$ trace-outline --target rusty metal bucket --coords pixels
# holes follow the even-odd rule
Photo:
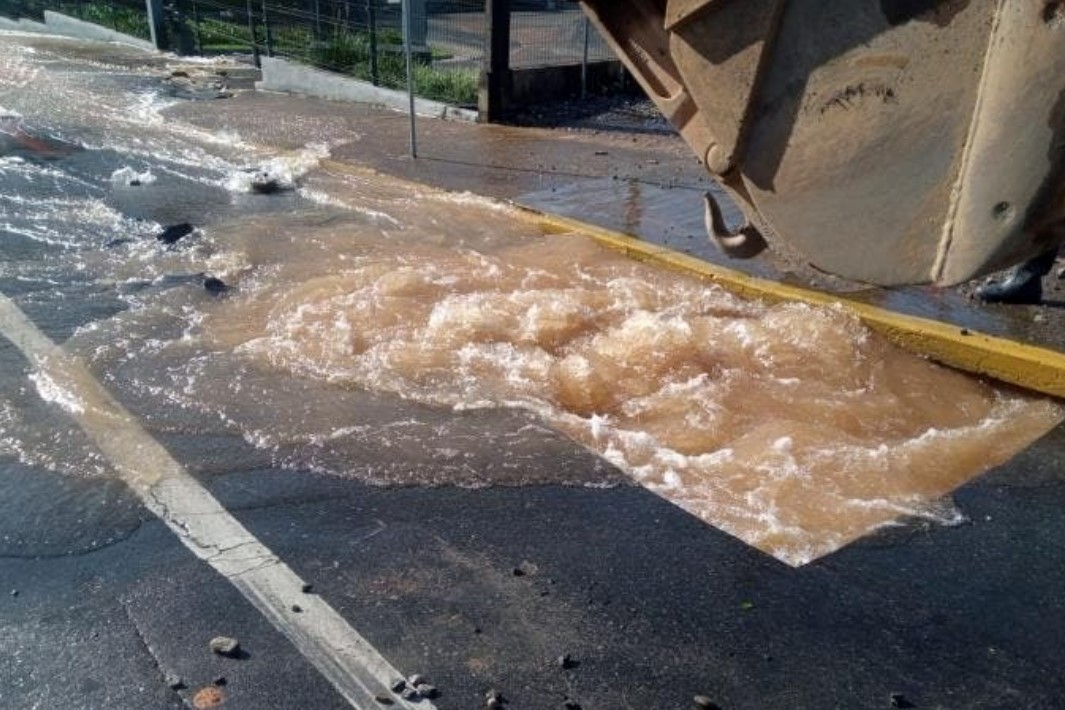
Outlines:
[[[847,0],[582,0],[582,6],[625,64],[708,169],[728,190],[751,222],[741,233],[728,233],[708,203],[708,230],[727,251],[747,255],[759,248],[761,235],[826,272],[881,285],[920,283],[955,284],[1049,250],[1065,233],[1065,0]]]

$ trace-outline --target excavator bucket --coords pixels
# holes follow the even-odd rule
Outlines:
[[[747,216],[748,225],[735,234],[726,230],[714,197],[707,198],[709,235],[731,254],[748,255],[757,251],[764,239],[820,269],[856,280],[883,285],[920,283],[955,284],[1054,249],[1065,233],[1065,0],[581,0],[583,8],[640,84]]]

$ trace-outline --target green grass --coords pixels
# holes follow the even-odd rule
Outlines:
[[[138,7],[94,3],[90,4],[74,2],[75,3],[60,3],[56,8],[58,12],[129,35],[144,39],[150,39],[150,29],[148,21],[146,7]]]
[[[316,37],[311,28],[298,26],[274,26],[271,31],[274,50],[278,55],[371,82],[370,37],[367,32],[338,27],[324,37]],[[429,53],[416,56],[413,71],[415,93],[421,97],[464,106],[477,104],[478,71],[470,68],[444,69],[433,66],[433,60],[448,56],[444,52],[430,47]],[[65,2],[58,5],[58,11],[134,36],[150,38],[146,13],[132,6],[96,3]],[[186,15],[187,28],[197,33],[201,51],[205,54],[250,51],[252,33],[246,23],[202,16],[197,23]],[[377,34],[377,84],[397,89],[406,89],[406,61],[402,49],[402,36],[398,30],[385,28]],[[265,27],[256,27],[257,40],[261,50],[265,42]]]
[[[338,29],[317,40],[310,27],[271,27],[274,51],[278,55],[371,82],[370,35],[363,31]],[[432,58],[447,55],[431,48],[429,55],[416,57],[413,72],[415,92],[418,96],[457,105],[472,105],[477,103],[478,70],[473,69],[440,69],[432,65]],[[377,33],[377,83],[382,86],[400,89],[406,88],[406,61],[402,49],[402,37],[398,31],[387,29]],[[202,52],[209,54],[230,51],[247,51],[251,44],[248,26],[204,17],[198,24]],[[257,38],[261,49],[265,41],[263,28],[257,28]]]

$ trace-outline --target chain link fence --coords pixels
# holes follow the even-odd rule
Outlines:
[[[615,56],[605,41],[588,21],[576,3],[557,0],[545,0],[537,3],[527,2],[516,5],[527,9],[513,11],[511,17],[511,37],[510,66],[517,69],[609,60]]]
[[[150,39],[150,30],[145,0],[109,0],[105,2],[90,2],[86,0],[0,0],[0,14],[13,19],[24,18],[43,22],[45,10],[54,11],[89,22],[135,37],[146,40]]]
[[[239,53],[281,57],[395,89],[407,88],[401,0],[164,0],[164,13],[171,47],[183,53],[205,55]],[[475,106],[487,35],[485,0],[410,0],[413,85],[417,95],[460,106]],[[515,0],[512,7],[510,65],[514,70],[613,59],[611,50],[585,19],[576,3],[559,0]],[[145,0],[0,0],[0,15],[42,20],[44,10],[53,10],[143,39],[151,37]]]

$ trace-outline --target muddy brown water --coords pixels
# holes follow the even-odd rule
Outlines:
[[[242,103],[243,121],[270,127],[269,141],[223,121],[211,129],[213,105],[181,103],[164,93],[167,69],[129,61],[86,62],[65,43],[22,38],[0,45],[0,104],[17,112],[29,135],[54,134],[80,151],[47,163],[16,155],[0,160],[0,216],[9,254],[0,272],[4,287],[39,319],[64,314],[53,331],[69,334],[64,346],[145,418],[152,431],[169,436],[236,434],[258,447],[268,462],[388,485],[520,485],[575,482],[571,470],[530,481],[515,468],[450,467],[469,443],[436,431],[430,465],[410,470],[361,463],[357,451],[401,449],[419,426],[407,420],[367,426],[359,394],[399,398],[440,413],[523,410],[611,462],[634,480],[699,517],[790,564],[802,564],[909,515],[949,524],[964,519],[947,497],[956,486],[1006,459],[1062,419],[1060,406],[962,375],[899,350],[865,328],[844,309],[748,302],[696,279],[628,260],[577,234],[546,234],[507,207],[467,194],[446,193],[370,172],[330,173],[318,161],[368,138],[324,115],[305,115],[298,100],[271,99],[258,117],[254,101]],[[86,454],[83,438],[68,428],[56,437],[57,415],[31,399],[19,365],[0,374],[0,454],[74,475],[107,475],[105,462]],[[294,189],[274,198],[248,195],[248,164],[282,171]],[[170,250],[151,238],[163,217],[197,218],[198,233]],[[206,272],[230,285],[226,294],[207,294],[197,279]],[[613,485],[617,477],[605,467],[581,485]],[[236,463],[204,443],[201,454],[221,467]],[[41,94],[26,77],[47,77],[52,93]],[[135,187],[115,176],[141,177]],[[39,393],[61,403],[61,393]]]
[[[380,177],[316,176],[306,186],[359,206],[358,222],[277,218],[228,225],[218,230],[236,269],[226,277],[242,285],[239,293],[208,308],[193,331],[204,347],[285,375],[380,392],[454,410],[524,408],[621,468],[636,481],[714,525],[791,564],[802,564],[907,514],[949,523],[963,518],[944,496],[967,479],[1005,460],[1062,418],[1058,406],[983,383],[901,351],[864,327],[844,309],[748,302],[699,280],[630,261],[579,235],[543,235],[512,211],[470,197],[439,193]],[[241,396],[217,380],[188,378],[195,397],[220,399]],[[523,480],[468,472],[453,484],[521,485]],[[341,410],[315,424],[317,431],[343,432],[354,417]],[[335,472],[359,478],[359,468]]]

